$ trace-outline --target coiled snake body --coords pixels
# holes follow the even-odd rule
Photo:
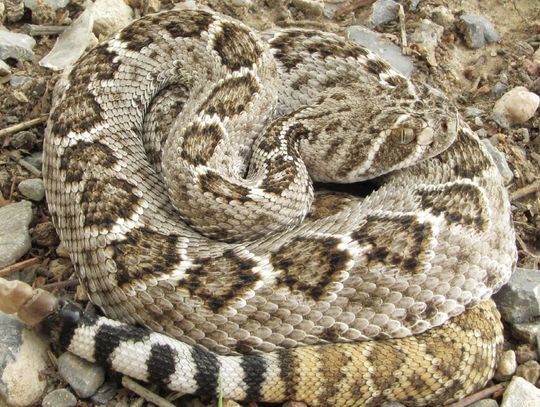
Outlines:
[[[415,405],[436,404],[461,397],[483,385],[492,374],[502,337],[496,311],[488,299],[509,277],[516,259],[508,198],[500,176],[486,150],[442,96],[425,85],[415,86],[365,48],[329,33],[293,28],[266,34],[267,41],[236,20],[206,10],[175,10],[141,18],[89,52],[74,66],[51,115],[44,147],[44,174],[50,213],[91,300],[113,319],[72,316],[62,329],[63,341],[75,354],[105,363],[126,374],[184,392],[217,395],[240,400],[303,400],[312,405],[378,405],[388,399]],[[313,187],[313,182],[351,183],[376,178],[377,188],[365,198]],[[123,323],[144,325],[139,329]]]

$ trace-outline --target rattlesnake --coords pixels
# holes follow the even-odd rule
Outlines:
[[[483,385],[491,377],[501,345],[501,326],[492,303],[486,301],[510,276],[516,257],[509,202],[501,178],[489,154],[442,94],[426,85],[415,85],[370,51],[331,33],[294,28],[259,34],[236,20],[208,10],[173,10],[141,18],[83,56],[73,68],[51,114],[44,145],[44,175],[50,214],[92,302],[114,320],[82,315],[70,305],[51,319],[60,323],[61,341],[73,352],[128,374],[175,390],[243,400],[303,400],[312,405],[378,405],[388,399],[412,405],[438,404],[461,397]],[[349,183],[376,179],[365,198],[334,190],[326,183]],[[312,180],[323,185],[314,190]]]

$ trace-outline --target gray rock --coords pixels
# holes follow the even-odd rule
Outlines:
[[[465,117],[476,117],[481,115],[482,114],[482,110],[477,108],[471,107],[469,107],[465,109],[464,113],[463,113]]]
[[[427,62],[432,66],[437,66],[435,51],[440,39],[442,36],[445,28],[427,19],[423,19],[410,37],[411,42],[421,45],[425,49]]]
[[[27,60],[32,60],[34,57],[34,53],[32,50],[36,43],[32,37],[25,34],[15,33],[0,30],[0,59],[14,58],[20,61]]]
[[[516,268],[509,281],[494,297],[500,311],[504,320],[510,323],[521,323],[530,322],[531,319],[540,315],[540,271],[520,268]]]
[[[392,402],[386,402],[380,405],[382,406],[379,407],[405,407],[404,405],[400,403],[395,401],[390,401]]]
[[[398,3],[393,0],[377,0],[372,6],[372,13],[369,19],[368,26],[372,27],[376,27],[394,20],[398,18]]]
[[[44,183],[41,178],[34,178],[21,181],[18,186],[19,191],[26,197],[34,201],[41,201],[45,196],[45,192]]]
[[[523,342],[531,344],[535,344],[537,340],[537,337],[540,337],[540,322],[534,322],[530,323],[521,323],[511,324],[512,336],[516,339]]]
[[[24,130],[17,133],[12,137],[10,142],[11,146],[17,149],[24,149],[29,150],[33,148],[38,142],[36,134],[33,132],[28,130]]]
[[[492,90],[492,91],[496,96],[500,96],[506,92],[507,90],[507,85],[501,82],[497,82],[494,86]]]
[[[13,264],[29,250],[31,246],[31,242],[28,227],[32,219],[32,204],[28,201],[21,201],[0,208],[0,268]]]
[[[486,139],[481,139],[482,143],[484,144],[491,156],[494,160],[497,167],[499,171],[502,176],[505,183],[507,185],[513,180],[514,175],[507,162],[505,157],[490,141]]]
[[[24,160],[33,166],[37,169],[41,171],[43,163],[43,153],[41,152],[36,152],[24,158]]]
[[[469,407],[498,407],[498,404],[496,400],[490,399],[483,399],[469,405]]]
[[[69,4],[70,0],[24,0],[24,3],[25,7],[30,9],[31,10],[35,10],[41,7],[44,5],[48,6],[50,9],[55,10],[66,7]]]
[[[89,398],[96,393],[99,387],[103,384],[105,377],[105,372],[102,367],[84,360],[68,352],[64,352],[58,359],[58,370],[60,374],[70,385],[80,398]]]
[[[77,405],[77,400],[75,396],[69,391],[65,389],[58,389],[51,392],[44,397],[42,403],[42,407],[73,407]]]
[[[460,17],[458,26],[465,39],[467,46],[474,49],[480,48],[485,45],[486,42],[491,43],[499,40],[499,36],[491,22],[482,16],[470,14],[465,14]]]
[[[116,385],[111,382],[105,382],[97,391],[91,398],[92,401],[97,404],[107,404],[116,394],[118,390]]]
[[[532,384],[520,377],[514,376],[504,393],[501,407],[538,407],[540,404],[540,389],[537,388]]]
[[[23,85],[26,83],[31,82],[35,79],[34,78],[26,76],[13,75],[10,80],[10,85],[14,87],[18,87]]]
[[[27,328],[14,317],[0,313],[0,400],[4,400],[9,406],[26,406],[33,405],[39,402],[48,383],[41,376],[41,371],[47,367],[47,345],[43,339]]]
[[[413,63],[409,57],[402,55],[401,50],[399,47],[382,39],[380,34],[374,32],[362,26],[355,25],[348,28],[348,35],[350,39],[357,42],[380,56],[392,65],[394,68],[405,76],[410,77],[414,67]]]

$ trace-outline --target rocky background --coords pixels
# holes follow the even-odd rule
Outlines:
[[[540,2],[536,0],[475,0],[471,1],[409,0],[398,2],[391,0],[202,0],[198,2],[242,20],[259,30],[296,25],[325,29],[345,35],[383,55],[400,71],[418,81],[424,81],[446,92],[492,152],[506,181],[512,203],[519,253],[519,266],[510,282],[496,297],[507,328],[505,349],[494,380],[481,392],[454,406],[497,407],[540,406],[540,271],[540,117],[537,110],[540,99]],[[69,67],[83,52],[139,16],[174,7],[176,2],[168,0],[97,0],[93,3],[80,0],[0,0],[0,276],[19,279],[87,304],[85,291],[78,283],[68,256],[53,228],[46,206],[41,170],[43,134],[55,84],[64,68]],[[208,400],[161,392],[155,387],[143,387],[66,353],[58,352],[41,338],[10,317],[0,314],[0,406],[145,406],[210,406]],[[302,407],[303,403],[285,403],[289,407]],[[237,405],[226,400],[223,405]]]

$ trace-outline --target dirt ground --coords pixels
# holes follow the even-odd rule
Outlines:
[[[480,109],[479,119],[467,119],[472,128],[490,140],[504,154],[514,176],[508,187],[511,199],[519,252],[519,267],[539,269],[540,260],[540,112],[525,123],[508,129],[501,129],[490,117],[493,105],[500,96],[493,92],[496,83],[506,76],[508,89],[523,85],[540,96],[540,62],[533,62],[533,53],[540,45],[540,2],[536,0],[479,0],[463,1],[421,0],[415,11],[410,11],[410,2],[403,2],[406,16],[405,28],[408,35],[413,32],[423,18],[431,19],[433,8],[444,4],[456,16],[463,12],[482,15],[491,21],[500,35],[500,41],[475,50],[468,48],[455,25],[446,29],[435,54],[438,65],[432,66],[421,51],[410,43],[411,57],[416,68],[413,74],[414,80],[428,83],[446,92],[461,112],[472,107]],[[60,75],[38,65],[38,61],[53,47],[57,36],[36,37],[35,58],[31,63],[8,60],[13,76],[30,77],[23,83],[14,87],[9,77],[0,77],[0,130],[35,118],[44,117],[50,110],[53,87]],[[300,25],[320,28],[343,34],[352,23],[363,24],[368,20],[371,10],[370,3],[336,17],[328,18],[315,9],[304,7],[302,1],[286,0],[253,0],[250,8],[243,7],[244,1],[204,0],[198,2],[244,21],[258,30],[265,30],[278,26]],[[32,249],[21,260],[37,257],[43,260],[24,271],[36,286],[57,284],[56,289],[80,299],[86,298],[80,288],[60,283],[70,277],[74,271],[66,259],[64,268],[50,270],[51,261],[59,258],[57,251],[58,239],[52,227],[46,205],[44,200],[37,205],[37,212],[32,225]],[[0,136],[0,206],[25,199],[16,188],[21,180],[37,177],[20,160],[42,151],[44,122],[23,131]],[[70,3],[66,9],[55,12],[30,13],[28,9],[21,21],[4,24],[12,32],[24,32],[24,24],[62,25],[68,18],[75,19],[83,9],[82,3],[77,0]],[[377,29],[399,45],[400,27],[396,21]],[[170,9],[174,4],[165,2],[160,9]],[[360,1],[343,2],[342,6]],[[131,5],[143,9],[132,0]]]

